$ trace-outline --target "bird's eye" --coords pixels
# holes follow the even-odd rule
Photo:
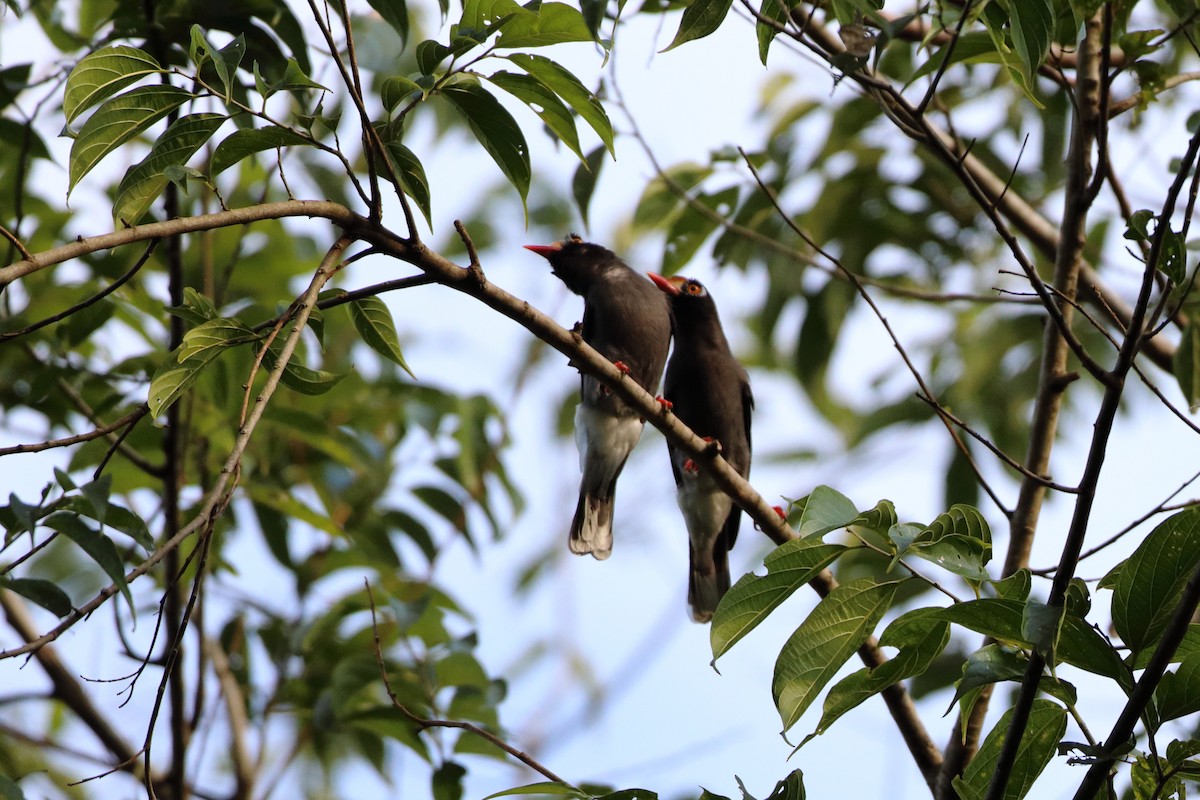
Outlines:
[[[694,296],[698,296],[703,295],[704,291],[703,287],[699,284],[694,282],[689,282],[687,289],[688,293]]]

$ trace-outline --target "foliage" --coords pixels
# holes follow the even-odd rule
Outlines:
[[[504,458],[514,432],[496,400],[431,386],[404,357],[413,336],[380,296],[437,282],[507,316],[602,380],[706,466],[778,547],[725,595],[709,631],[714,665],[808,585],[820,596],[778,648],[770,690],[786,736],[823,697],[820,717],[797,751],[880,695],[935,797],[1023,798],[1054,759],[1084,765],[1079,797],[1092,797],[1116,776],[1132,797],[1183,796],[1199,774],[1197,738],[1176,723],[1200,710],[1200,509],[1166,500],[1102,544],[1095,514],[1108,445],[1136,378],[1151,389],[1138,403],[1198,429],[1170,398],[1200,406],[1200,363],[1188,235],[1198,185],[1200,133],[1179,131],[1174,163],[1128,193],[1142,167],[1121,144],[1145,119],[1165,120],[1195,77],[1197,13],[1180,0],[1114,4],[1019,0],[897,8],[869,1],[647,4],[442,0],[430,10],[391,0],[325,8],[267,0],[244,4],[82,2],[69,8],[8,0],[6,16],[37,27],[58,51],[48,60],[0,70],[0,217],[8,256],[0,270],[0,400],[7,438],[34,428],[38,441],[0,447],[9,470],[30,452],[59,451],[63,459],[1,507],[0,605],[10,629],[0,659],[34,659],[53,687],[38,716],[0,725],[0,795],[30,797],[44,774],[54,796],[82,796],[107,782],[140,781],[148,797],[266,796],[282,775],[317,794],[339,795],[338,770],[359,762],[386,779],[397,751],[428,763],[431,797],[459,799],[470,771],[489,759],[519,762],[546,778],[492,794],[651,799],[655,790],[598,786],[563,777],[510,743],[500,719],[509,685],[480,661],[474,623],[436,569],[453,546],[500,538],[524,502]],[[494,205],[519,199],[527,223],[548,218],[562,188],[539,176],[526,133],[537,126],[578,162],[569,190],[585,222],[607,156],[645,144],[637,130],[621,139],[609,115],[621,100],[564,66],[559,45],[587,47],[602,70],[632,17],[677,16],[667,48],[703,48],[733,13],[754,20],[757,55],[770,69],[761,148],[714,148],[708,162],[659,165],[627,223],[628,239],[660,245],[664,274],[688,268],[705,253],[767,286],[751,318],[751,367],[794,380],[847,452],[863,453],[884,438],[942,429],[944,509],[927,523],[905,520],[908,497],[866,507],[822,484],[787,506],[785,521],[699,439],[571,334],[484,276]],[[421,237],[445,191],[424,165],[464,132],[512,191],[457,216],[458,243],[432,247]],[[121,683],[130,696],[159,682],[142,728],[111,724],[56,642],[69,631],[135,668]],[[837,380],[863,320],[880,329],[896,353],[876,375],[850,364],[864,393],[850,398]],[[1049,493],[1073,503],[1056,568],[1033,571],[1029,557]],[[921,683],[956,710],[953,736],[935,737],[912,701]],[[414,266],[415,273],[354,290],[341,283],[367,261]],[[74,236],[68,204],[102,204],[113,233]],[[1124,708],[1103,734],[1080,683],[1098,686]],[[1072,422],[1086,447],[1078,469],[1050,461]],[[288,584],[267,589],[242,559],[248,548],[261,551]],[[892,312],[928,319],[935,333],[912,343],[892,329]],[[1075,576],[1084,557],[1109,556],[1108,575],[1092,584]],[[815,73],[840,90],[822,103],[796,90]],[[97,768],[70,741],[80,725],[103,747]],[[770,800],[805,796],[801,770],[780,779]],[[987,717],[995,686],[1016,688],[1013,704]],[[58,158],[66,174],[61,188],[41,182]],[[1137,275],[1131,289],[1108,280],[1121,267]]]

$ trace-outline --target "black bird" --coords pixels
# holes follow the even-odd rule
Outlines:
[[[678,276],[667,278],[651,273],[650,278],[670,298],[674,319],[675,346],[667,367],[663,394],[676,416],[696,433],[719,443],[723,457],[744,477],[748,477],[751,458],[751,417],[753,399],[746,371],[732,355],[714,302],[702,283]],[[735,541],[741,520],[741,510],[691,458],[668,443],[679,503],[690,538],[690,571],[688,601],[694,621],[707,623],[730,585],[728,553]]]
[[[581,337],[651,394],[657,391],[667,357],[671,333],[670,305],[666,297],[610,250],[572,236],[558,244],[525,246],[550,261],[553,273],[573,292],[585,298]],[[590,554],[600,561],[609,557],[612,549],[612,520],[616,481],[642,432],[644,420],[596,379],[586,374],[581,375],[581,401],[576,412],[576,439],[583,474],[578,504],[570,530],[569,549],[575,554]]]

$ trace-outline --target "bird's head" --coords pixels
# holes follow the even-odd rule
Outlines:
[[[563,281],[570,290],[578,294],[585,294],[593,279],[607,269],[615,267],[625,267],[622,261],[611,251],[601,245],[586,242],[574,233],[562,241],[547,245],[524,245],[525,248],[542,256],[550,262],[553,273]]]
[[[674,300],[674,298],[704,298],[708,296],[707,290],[699,281],[678,275],[667,277],[654,273],[647,273],[653,283],[661,290]]]

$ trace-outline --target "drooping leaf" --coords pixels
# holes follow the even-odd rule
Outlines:
[[[527,212],[526,201],[531,179],[531,170],[528,147],[520,128],[506,109],[489,93],[477,84],[462,82],[445,88],[442,94],[463,116],[475,137],[493,159],[518,193]]]
[[[611,154],[615,154],[614,135],[612,125],[602,104],[573,74],[552,60],[540,55],[521,53],[514,53],[507,56],[510,61],[543,83],[586,121],[599,137]]]
[[[399,141],[393,140],[385,143],[388,155],[391,159],[401,182],[404,193],[414,201],[428,224],[432,225],[430,184],[422,164],[415,154]]]
[[[1155,694],[1157,711],[1162,721],[1182,718],[1200,711],[1200,654],[1194,653],[1183,659],[1176,671],[1169,671],[1164,674]]]
[[[820,484],[804,500],[803,512],[798,527],[799,534],[802,538],[819,537],[829,532],[849,525],[859,516],[859,512],[848,498],[830,487]]]
[[[368,0],[369,5],[379,14],[381,18],[391,26],[400,37],[402,43],[406,44],[409,36],[410,26],[406,0]]]
[[[1050,0],[1008,0],[1007,5],[1010,13],[1011,29],[1015,50],[1025,68],[1026,74],[1032,79],[1048,54],[1054,30],[1054,9]]]
[[[312,145],[312,140],[290,129],[277,126],[238,130],[220,142],[214,150],[210,165],[210,176],[214,178],[226,169],[249,156],[262,151],[282,147]]]
[[[772,686],[772,692],[786,733],[815,700],[824,687],[871,633],[891,604],[902,582],[877,583],[870,579],[860,579],[837,587],[824,598],[800,625],[784,645],[776,661]]]
[[[117,189],[113,214],[118,223],[136,224],[162,192],[168,182],[166,171],[169,166],[183,166],[203,144],[208,141],[225,120],[223,114],[201,113],[179,117],[155,142],[146,158],[128,170]]]
[[[787,598],[835,560],[847,548],[838,544],[827,544],[816,538],[792,540],[781,545],[764,558],[767,575],[746,574],[735,583],[720,601],[710,628],[710,642],[714,662],[738,641],[751,631]]]
[[[68,77],[64,92],[63,108],[67,124],[71,123],[83,112],[133,83],[150,75],[160,74],[164,71],[154,58],[142,50],[124,45],[116,45],[98,50],[86,56],[77,64]]]
[[[0,589],[10,590],[61,618],[71,613],[73,606],[68,595],[55,584],[47,580],[28,578],[14,578],[6,576],[0,576]]]
[[[589,207],[605,158],[605,149],[602,145],[595,148],[586,155],[582,163],[576,168],[572,181],[572,196],[580,213],[585,229],[589,224]]]
[[[399,343],[399,339],[391,313],[386,304],[375,295],[355,300],[348,304],[349,312],[354,325],[360,336],[367,345],[381,355],[397,364],[415,378],[405,361]]]
[[[504,71],[500,71],[489,76],[488,80],[519,99],[531,108],[554,134],[573,152],[583,161],[583,157],[573,117],[567,108],[558,97],[541,82],[532,76]]]
[[[1019,800],[1027,795],[1035,781],[1055,754],[1057,746],[1066,728],[1066,710],[1052,701],[1039,698],[1035,700],[1011,770],[1007,777],[1007,784],[1004,796],[1005,800]],[[975,757],[961,776],[954,779],[954,787],[964,800],[982,800],[985,796],[1011,722],[1012,710],[1010,708],[988,734]]]
[[[57,512],[43,520],[43,524],[70,539],[98,564],[105,573],[119,589],[132,611],[133,606],[125,575],[123,564],[114,544],[108,537],[84,523],[80,517],[66,512]]]
[[[1193,317],[1188,322],[1182,334],[1173,359],[1174,375],[1192,414],[1200,410],[1200,323]]]
[[[1114,590],[1112,604],[1113,624],[1119,636],[1135,655],[1145,649],[1152,648],[1162,634],[1188,578],[1195,570],[1200,559],[1200,509],[1192,508],[1174,514],[1155,527],[1123,565]]]
[[[496,42],[497,48],[526,48],[573,42],[592,41],[593,37],[581,12],[567,4],[556,2],[542,2],[535,15],[516,15],[503,26]]]
[[[105,101],[86,121],[72,145],[69,162],[69,189],[73,189],[82,178],[104,157],[163,118],[194,96],[190,93],[177,87],[166,85],[154,85],[134,89]]]
[[[760,60],[765,67],[770,45],[788,19],[790,10],[788,0],[763,0],[759,12],[759,17],[756,23],[756,34],[758,42],[758,51]]]
[[[660,52],[666,52],[684,43],[709,36],[717,30],[727,15],[732,5],[732,0],[692,0],[683,13],[679,28],[671,43]]]

